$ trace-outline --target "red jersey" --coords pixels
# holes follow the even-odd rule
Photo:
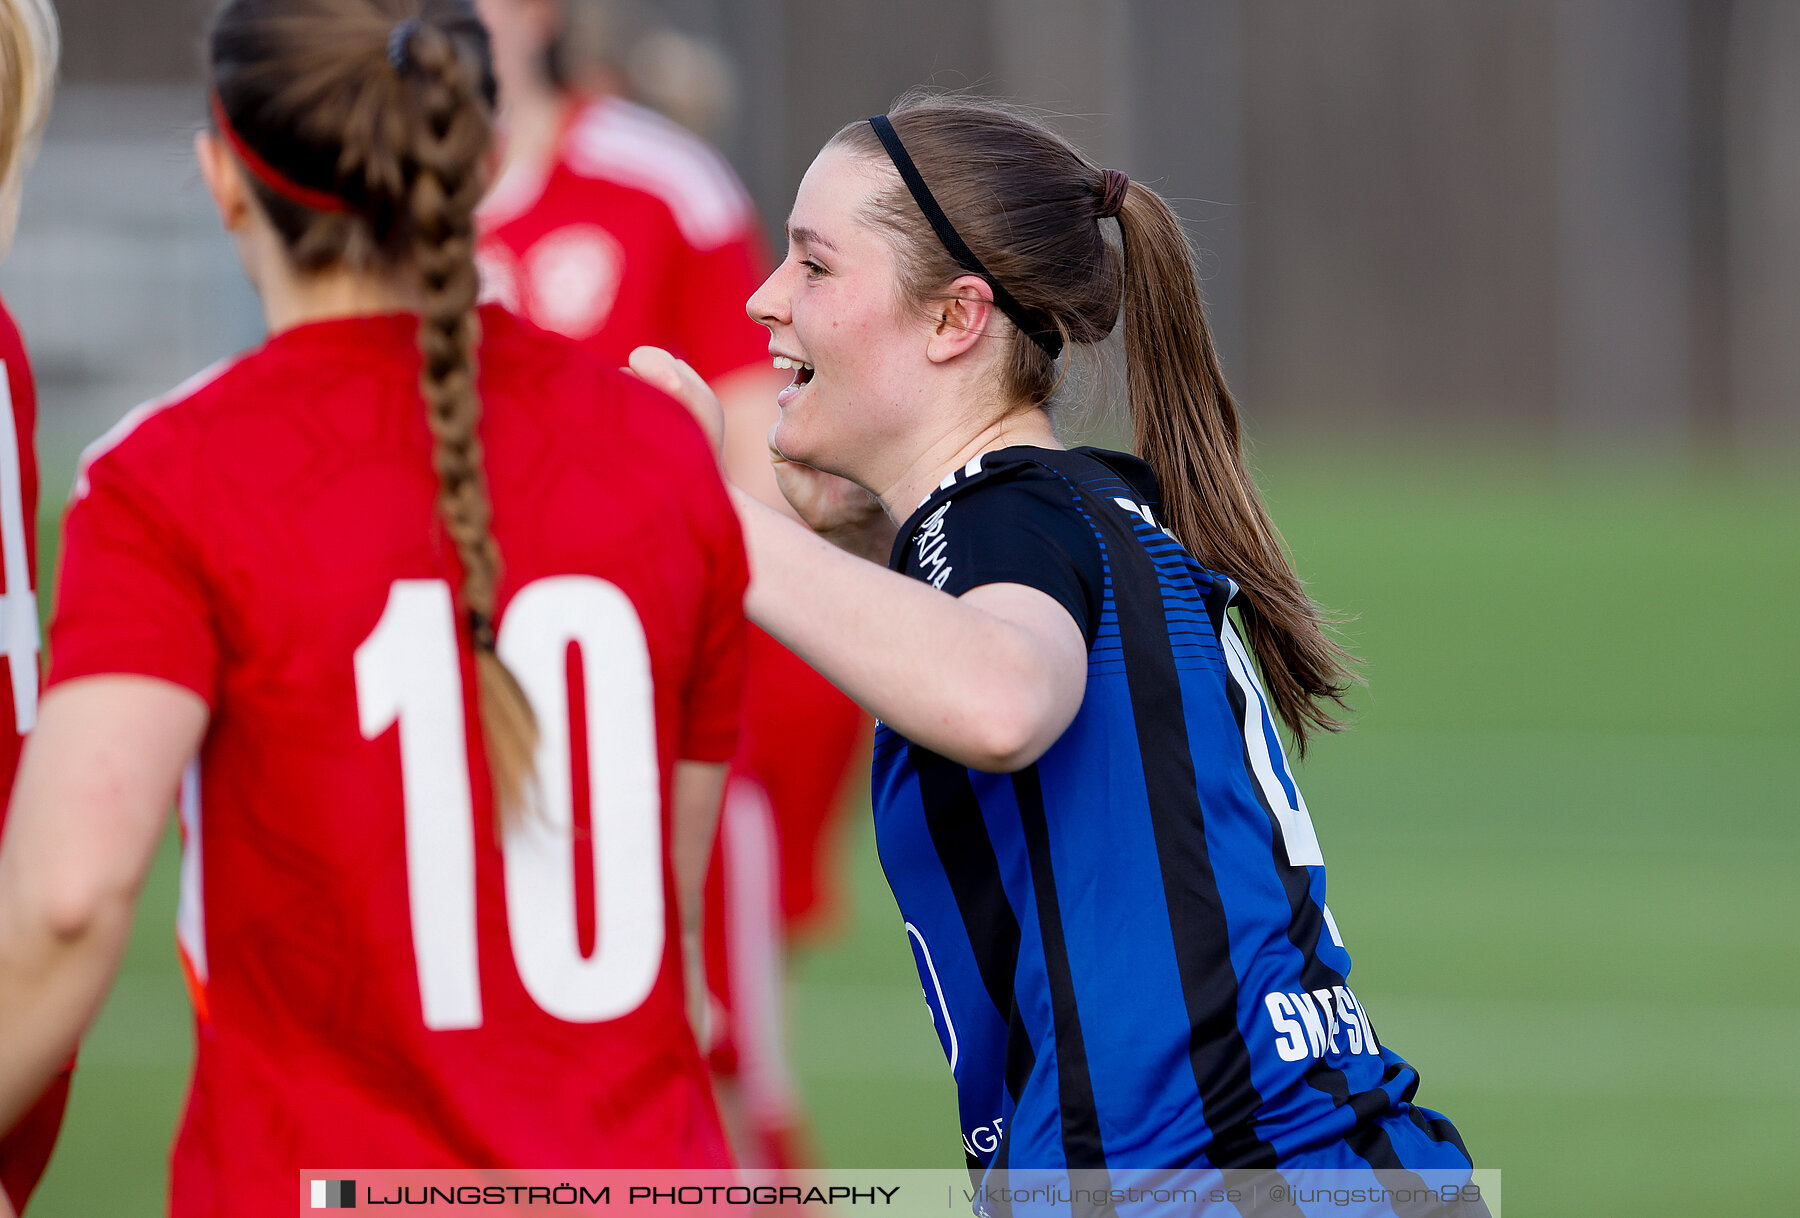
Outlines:
[[[701,1061],[685,1018],[666,810],[675,759],[724,762],[734,750],[743,647],[745,562],[735,518],[704,439],[680,406],[493,308],[483,308],[480,366],[485,462],[502,558],[498,650],[530,696],[539,721],[541,806],[498,841],[477,723],[467,621],[453,608],[461,567],[438,519],[413,316],[346,318],[297,327],[133,414],[89,452],[68,515],[50,683],[104,673],[148,674],[193,690],[211,707],[210,729],[179,804],[185,836],[179,932],[200,1015],[195,1079],[173,1159],[174,1215],[290,1213],[301,1166],[724,1166],[729,1160]]]
[[[35,722],[38,692],[40,643],[36,591],[36,516],[39,487],[35,450],[36,390],[21,336],[9,312],[0,304],[0,366],[5,367],[0,389],[7,397],[0,410],[0,580],[0,728],[0,791],[9,790],[18,764],[23,735]]]
[[[653,112],[614,97],[569,105],[554,155],[544,164],[515,163],[493,188],[478,214],[484,232],[477,253],[485,294],[544,328],[572,337],[613,366],[639,345],[656,344],[685,359],[708,381],[749,366],[767,367],[768,331],[748,318],[745,304],[767,271],[753,206],[727,162],[693,134]],[[719,1073],[740,1076],[753,1114],[793,1109],[792,1087],[758,1082],[781,1077],[780,938],[783,927],[820,919],[830,903],[821,843],[867,731],[858,707],[770,637],[752,629],[742,743],[733,766],[732,791],[722,817],[724,848],[715,856],[705,905],[708,981],[716,1000],[711,1061]],[[740,826],[734,808],[762,826]]]
[[[7,399],[0,403],[0,750],[0,826],[5,820],[5,799],[15,776],[25,732],[34,724],[38,697],[40,640],[36,594],[35,530],[39,487],[34,438],[36,406],[34,381],[19,330],[9,312],[0,304],[0,391]],[[0,1140],[0,1188],[5,1188],[15,1208],[22,1208],[44,1170],[57,1134],[68,1089],[66,1070],[27,1116]]]
[[[660,345],[684,359],[708,380],[767,359],[768,333],[745,314],[746,301],[762,280],[764,263],[753,204],[727,163],[710,146],[656,113],[615,97],[572,106],[554,158],[548,165],[514,165],[494,187],[478,214],[484,232],[477,252],[484,294],[543,328],[576,339],[616,367],[639,345]]]

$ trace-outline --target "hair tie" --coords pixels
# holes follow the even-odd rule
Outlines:
[[[494,654],[496,650],[496,637],[491,618],[481,612],[471,609],[468,614],[472,646],[478,652]]]
[[[1102,187],[1100,199],[1096,213],[1096,218],[1116,217],[1122,209],[1130,184],[1130,179],[1125,173],[1111,169],[1104,169],[1102,173]]]
[[[1020,330],[1054,360],[1062,352],[1063,336],[1050,317],[1019,302],[985,267],[956,231],[927,186],[887,116],[879,115],[868,120],[916,203],[947,251],[961,268],[982,278],[992,289],[995,304]]]
[[[415,17],[404,21],[394,27],[387,40],[387,56],[394,70],[398,73],[404,73],[409,65],[409,50],[412,39],[422,24],[420,19]]]

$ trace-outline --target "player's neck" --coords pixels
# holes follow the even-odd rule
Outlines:
[[[528,167],[542,166],[551,160],[561,139],[568,111],[574,101],[560,91],[549,86],[522,91],[508,102],[500,134],[503,174],[517,166]]]
[[[947,434],[925,447],[887,488],[875,491],[892,519],[903,522],[948,475],[964,467],[974,458],[982,454],[1020,445],[1053,449],[1062,447],[1047,413],[1041,407],[1014,411],[981,427],[977,433]]]
[[[306,324],[338,318],[418,310],[421,304],[417,291],[389,276],[335,268],[303,275],[284,269],[259,281],[267,328],[272,335]]]

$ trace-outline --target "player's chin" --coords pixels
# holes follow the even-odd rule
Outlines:
[[[792,412],[784,406],[780,419],[770,433],[771,445],[788,461],[819,467],[821,462],[829,459],[830,444],[821,444],[822,439],[808,423],[803,412]]]

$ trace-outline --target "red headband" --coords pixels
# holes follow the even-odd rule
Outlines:
[[[256,154],[242,139],[231,125],[216,88],[208,94],[211,114],[218,132],[238,161],[259,181],[278,196],[294,203],[314,210],[337,213],[350,213],[354,210],[349,202],[336,195],[307,187],[293,181]]]

